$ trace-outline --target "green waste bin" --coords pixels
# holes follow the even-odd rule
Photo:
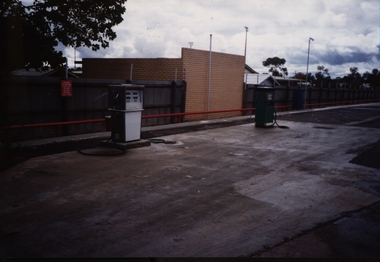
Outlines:
[[[274,89],[272,88],[257,88],[256,104],[255,111],[255,126],[258,127],[270,127],[274,126]]]

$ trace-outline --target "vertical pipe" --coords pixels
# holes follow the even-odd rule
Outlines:
[[[130,80],[132,83],[133,69],[133,64],[131,64],[130,73]]]
[[[208,96],[207,107],[207,111],[210,111],[210,93],[211,77],[211,70],[212,54],[212,34],[210,34],[210,44],[209,61],[209,67],[208,84]],[[207,119],[209,119],[209,114],[207,114]]]
[[[310,44],[310,40],[309,38],[308,48],[307,63],[306,75],[305,92],[304,105],[304,109],[308,109],[306,108],[307,100],[307,95],[308,79],[308,72],[309,60]]]
[[[68,80],[68,59],[66,56],[66,64],[65,75],[65,79]]]
[[[245,62],[246,64],[246,57],[247,43],[247,37],[248,27],[245,27],[246,31],[245,42],[245,49],[244,54]]]
[[[248,73],[246,73],[245,83],[244,88],[244,90],[246,90],[247,84]]]
[[[62,120],[63,122],[68,121],[68,97],[63,97],[62,95],[61,99],[62,107]],[[63,127],[62,125],[62,132],[64,136],[68,135],[68,126],[64,125]],[[65,79],[68,80],[68,60],[66,57]],[[57,127],[57,135],[60,136],[60,131],[61,127]]]

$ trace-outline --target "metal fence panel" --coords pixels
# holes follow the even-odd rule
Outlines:
[[[108,110],[108,86],[111,84],[121,84],[126,83],[126,80],[94,79],[72,79],[73,85],[73,97],[61,97],[60,84],[61,79],[57,77],[25,77],[15,76],[10,78],[8,90],[10,101],[8,108],[9,113],[10,125],[18,125],[67,121],[98,119],[104,118],[110,114]],[[177,112],[183,112],[185,105],[186,82],[182,81],[173,82],[171,81],[135,81],[146,86],[144,92],[144,108],[143,115],[161,114],[165,114]],[[58,130],[53,127],[37,127],[39,128],[12,129],[11,136],[20,140],[49,137],[55,136]],[[62,127],[64,134],[71,135],[96,132],[101,132],[106,130],[105,122],[101,123],[79,124]],[[150,119],[143,119],[142,126],[172,123],[173,119],[169,117],[164,118]]]

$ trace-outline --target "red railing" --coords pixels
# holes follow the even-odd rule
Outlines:
[[[204,114],[223,113],[240,111],[243,117],[245,111],[254,110],[256,109],[254,108],[241,108],[239,109],[219,110],[206,111],[190,112],[177,113],[161,114],[154,115],[142,116],[142,119],[156,118],[159,117],[177,117],[177,122],[180,123],[181,121],[181,117],[187,115],[195,115]]]
[[[107,118],[102,118],[100,119],[85,120],[69,121],[60,122],[40,123],[34,124],[14,125],[6,127],[4,128],[9,129],[31,128],[35,127],[55,127],[56,129],[56,136],[60,136],[60,130],[62,126],[79,124],[96,123],[105,122]],[[209,111],[193,112],[176,113],[164,114],[150,115],[146,116],[142,116],[142,119],[156,118],[161,117],[177,117],[177,122],[180,123],[181,121],[181,117],[185,115],[209,114],[216,113],[220,113],[233,112],[240,111],[243,116],[244,112],[250,110],[255,110],[255,108],[245,108],[243,109],[218,110]]]
[[[60,136],[60,131],[62,126],[79,124],[95,123],[104,122],[107,120],[104,118],[100,119],[84,120],[71,121],[59,122],[42,123],[32,124],[16,125],[5,127],[5,129],[19,129],[24,128],[43,127],[55,127],[56,129],[56,136]]]
[[[32,124],[16,125],[5,127],[5,129],[18,129],[22,128],[45,127],[56,127],[56,136],[60,136],[60,130],[62,126],[79,124],[96,123],[105,122],[107,118],[102,118],[100,119],[84,120],[57,122],[44,123]],[[180,123],[183,116],[188,115],[212,114],[219,113],[238,112],[240,111],[243,116],[245,111],[254,111],[256,108],[238,108],[240,109],[218,110],[206,111],[177,113],[161,114],[142,116],[142,119],[156,118],[161,117],[177,117],[177,122]],[[312,104],[306,104],[304,108],[312,107],[316,107],[332,105],[338,105],[342,104],[344,105],[351,104],[366,103],[375,101],[379,101],[379,99],[368,99],[364,100],[349,101],[337,102],[332,102]],[[275,106],[276,109],[284,109],[286,112],[291,105],[286,105],[284,106]]]

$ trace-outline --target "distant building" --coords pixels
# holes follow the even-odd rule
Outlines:
[[[276,80],[276,78],[269,74],[246,74],[246,76],[245,83],[248,85],[253,85],[269,87],[278,87],[282,85]]]
[[[302,80],[294,78],[291,78],[277,77],[278,76],[274,77],[278,83],[282,86],[289,87],[299,87],[301,84],[301,82],[305,82],[305,80]]]
[[[245,67],[245,75],[248,74],[260,74],[257,72],[249,66],[246,64]]]
[[[49,69],[45,71],[38,71],[34,69],[26,70],[24,69],[13,71],[12,74],[18,76],[33,76],[52,77],[56,77],[65,78],[66,76],[66,71],[64,68],[60,68],[58,69]],[[68,78],[80,78],[80,76],[69,70],[68,73]]]

